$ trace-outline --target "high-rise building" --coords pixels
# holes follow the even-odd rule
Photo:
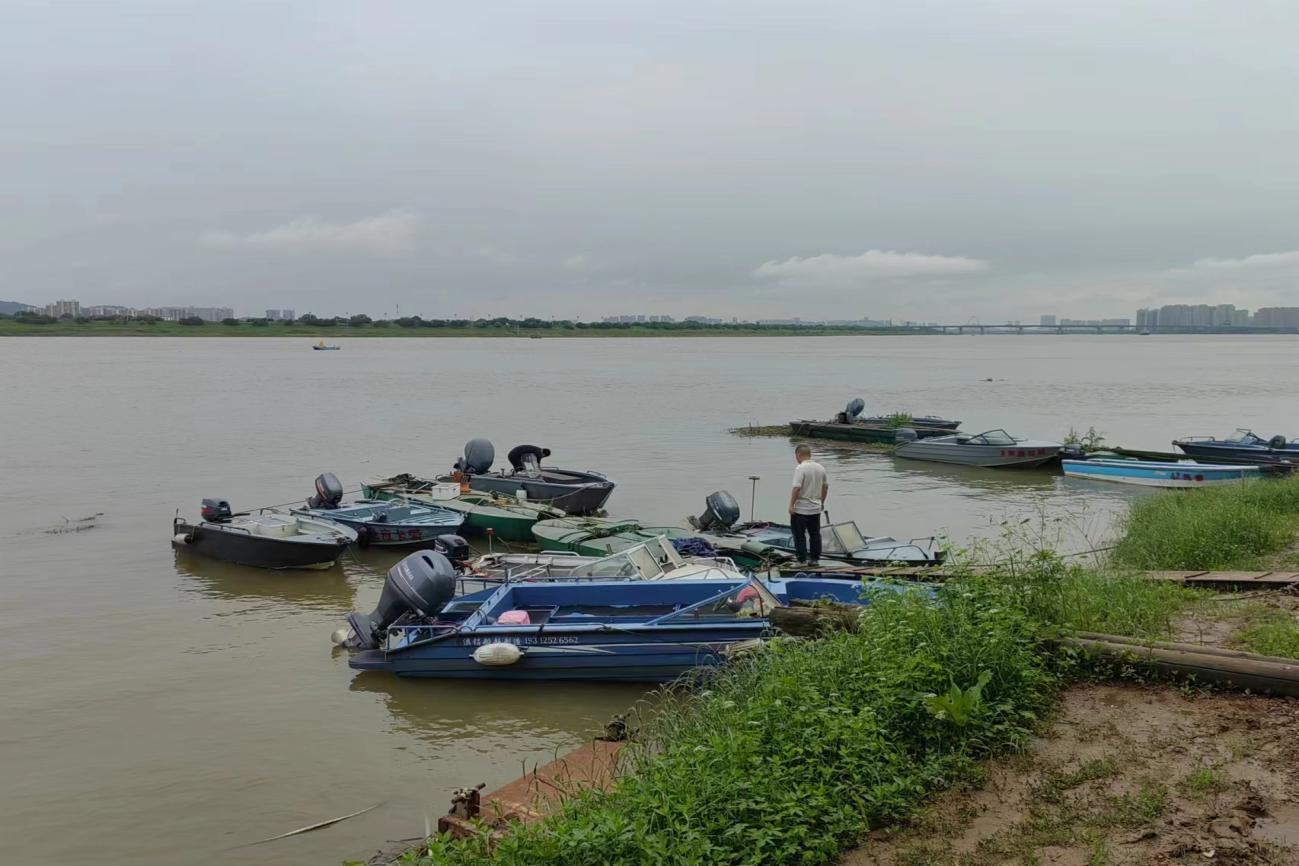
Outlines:
[[[1299,307],[1265,307],[1256,311],[1253,318],[1253,324],[1262,327],[1276,327],[1299,328]]]
[[[1046,327],[1053,327],[1057,325],[1057,318],[1055,315],[1045,314],[1040,316],[1040,325]]]

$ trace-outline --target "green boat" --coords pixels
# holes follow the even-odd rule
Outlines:
[[[789,422],[791,435],[802,437],[890,445],[894,444],[898,428],[892,426],[868,424],[857,422],[842,423],[802,420]],[[914,430],[918,438],[925,438],[944,435],[950,435],[953,431],[947,428],[917,425],[909,428]]]
[[[794,559],[791,553],[751,539],[714,535],[697,530],[673,526],[648,526],[629,519],[567,517],[540,521],[532,527],[532,535],[542,550],[571,552],[587,556],[606,556],[662,536],[672,539],[696,538],[706,542],[723,556],[729,557],[742,569],[770,568],[773,564]]]
[[[462,491],[452,499],[432,496],[434,488],[446,488],[446,483],[425,479],[408,474],[370,481],[362,485],[363,496],[372,499],[398,499],[450,509],[466,515],[461,531],[467,534],[486,534],[489,528],[495,537],[504,541],[529,542],[533,540],[533,526],[539,521],[547,521],[563,517],[566,512],[543,503],[520,500],[513,497],[482,491]]]

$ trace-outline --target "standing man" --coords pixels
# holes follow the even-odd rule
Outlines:
[[[820,519],[829,488],[826,472],[820,464],[811,460],[810,448],[800,443],[795,450],[796,468],[794,472],[789,508],[797,562],[816,564],[819,560],[822,548],[820,528]],[[811,556],[808,560],[809,540]]]

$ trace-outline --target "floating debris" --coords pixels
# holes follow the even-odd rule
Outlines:
[[[83,517],[72,519],[65,517],[62,525],[47,528],[41,531],[47,534],[62,534],[79,532],[95,528],[97,519],[105,515],[102,511]]]
[[[791,436],[789,424],[777,425],[751,425],[733,428],[729,432],[735,435],[745,437],[780,437],[787,438]]]

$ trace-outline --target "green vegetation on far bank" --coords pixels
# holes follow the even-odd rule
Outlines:
[[[1130,568],[1148,570],[1222,570],[1262,568],[1278,557],[1294,567],[1294,555],[1285,553],[1295,544],[1299,525],[1299,476],[1275,480],[1268,479],[1187,491],[1165,491],[1135,502],[1121,525],[1122,535],[1114,551],[1114,562]]]
[[[817,327],[765,326],[753,324],[653,323],[627,324],[539,320],[533,319],[516,321],[507,319],[442,321],[409,319],[372,321],[367,317],[352,317],[359,321],[327,319],[287,323],[260,319],[205,322],[198,320],[184,322],[136,319],[63,319],[40,322],[29,319],[0,316],[0,336],[42,336],[297,337],[340,339],[380,337],[630,337],[747,336],[867,336],[936,333],[922,329],[873,329],[842,327]]]

